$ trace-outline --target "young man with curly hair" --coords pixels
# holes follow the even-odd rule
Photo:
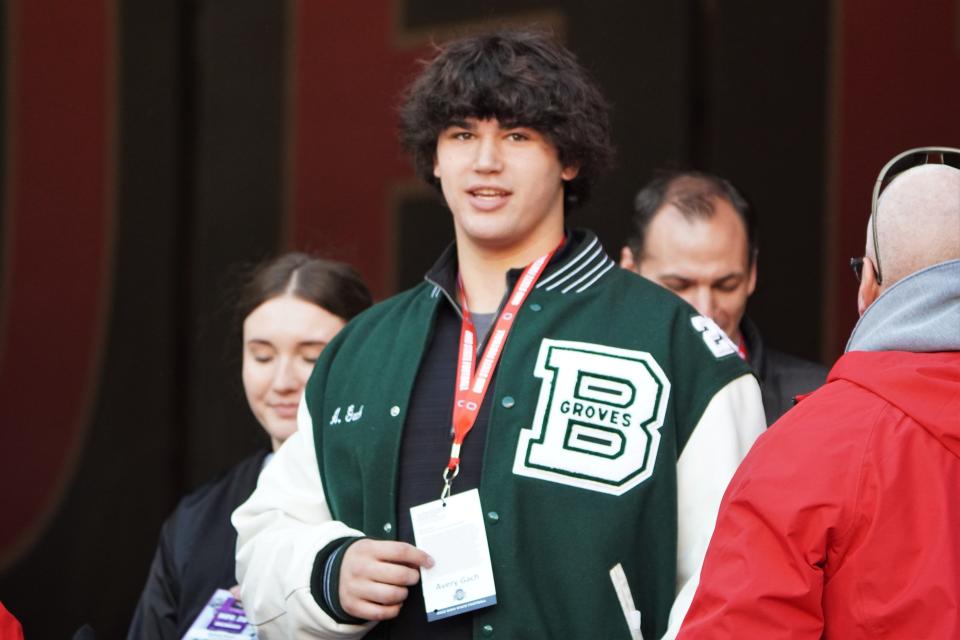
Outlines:
[[[607,104],[576,58],[546,35],[530,32],[498,32],[454,41],[442,47],[407,91],[401,109],[401,136],[421,176],[440,190],[453,218],[456,239],[418,286],[376,306],[346,327],[319,360],[301,406],[300,428],[266,471],[255,494],[233,517],[239,532],[238,565],[244,600],[261,637],[523,638],[657,638],[675,633],[692,595],[722,490],[764,423],[757,383],[722,332],[669,292],[615,266],[592,232],[565,228],[565,212],[586,199],[593,180],[612,160]],[[418,569],[443,569],[416,544],[410,508],[436,503],[443,488],[452,503],[478,489],[481,537],[486,537],[496,596],[431,614],[462,612],[428,623]],[[469,540],[452,532],[444,544],[464,554]],[[430,591],[447,587],[431,580]]]

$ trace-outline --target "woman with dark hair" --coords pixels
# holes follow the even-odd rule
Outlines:
[[[255,267],[247,280],[236,304],[236,322],[242,329],[242,379],[247,401],[256,419],[270,438],[271,446],[242,461],[217,480],[186,496],[163,525],[157,550],[129,632],[129,639],[181,639],[217,589],[228,589],[236,585],[234,559],[236,534],[230,522],[231,512],[249,497],[263,468],[283,442],[296,430],[296,412],[307,380],[323,348],[348,321],[372,304],[371,294],[354,269],[345,264],[311,257],[301,253],[288,253]]]

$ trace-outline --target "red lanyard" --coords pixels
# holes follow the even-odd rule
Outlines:
[[[454,435],[448,467],[443,473],[446,484],[444,496],[449,495],[449,484],[459,471],[460,447],[475,423],[493,371],[499,359],[517,313],[556,250],[559,246],[537,259],[525,268],[494,326],[478,367],[475,362],[476,348],[476,330],[468,311],[462,285],[458,284],[458,292],[463,314],[459,350],[459,366],[457,370],[453,416]]]

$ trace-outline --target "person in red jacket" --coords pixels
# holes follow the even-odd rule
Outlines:
[[[678,640],[712,639],[953,639],[960,638],[960,169],[960,149],[928,148],[906,152],[888,163],[877,182],[867,234],[866,256],[851,261],[860,280],[858,306],[861,317],[842,356],[831,370],[826,385],[805,398],[758,439],[727,488],[704,564],[699,586]]]
[[[13,615],[0,603],[0,639],[5,640],[23,640],[23,634],[21,625]]]

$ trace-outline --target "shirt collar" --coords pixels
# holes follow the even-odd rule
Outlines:
[[[439,258],[425,275],[425,280],[439,288],[445,293],[450,300],[458,300],[457,287],[458,265],[456,249],[456,242],[447,246]],[[543,275],[546,276],[559,265],[565,262],[582,243],[586,233],[579,230],[565,230],[563,245],[555,251]],[[518,267],[509,269],[506,274],[507,291],[511,290],[527,265],[523,265]]]

